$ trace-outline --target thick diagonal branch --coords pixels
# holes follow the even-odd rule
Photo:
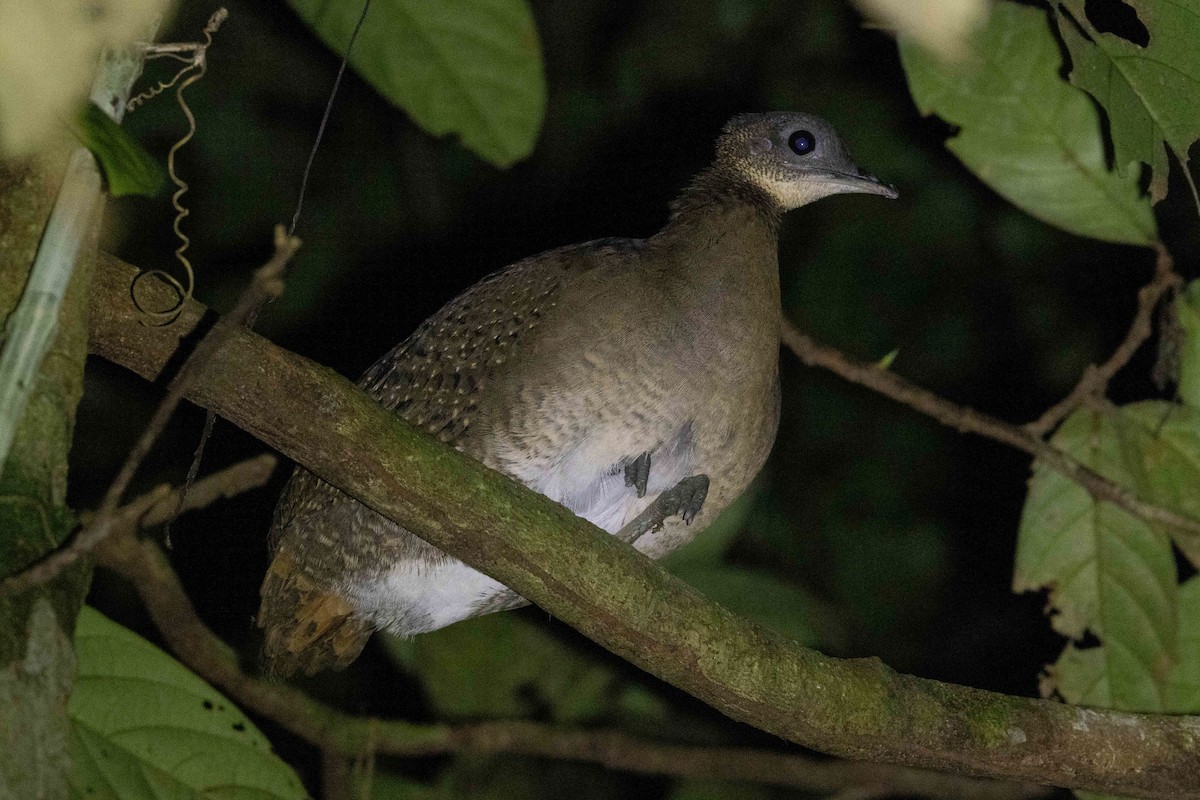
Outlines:
[[[237,331],[210,361],[189,395],[399,524],[496,578],[620,656],[692,694],[730,716],[797,743],[842,756],[1145,797],[1200,798],[1200,718],[1098,711],[983,691],[897,674],[875,659],[843,660],[829,658],[727,612],[625,545],[552,502],[405,425],[340,376],[245,331]],[[110,259],[101,263],[94,285],[91,334],[94,351],[152,380],[177,350],[179,336],[198,321],[205,309],[191,303],[171,330],[139,326],[128,308],[128,286],[135,270]]]
[[[617,770],[670,776],[741,781],[799,788],[818,793],[848,792],[859,798],[903,794],[939,800],[1032,800],[1046,795],[1050,790],[1027,784],[990,781],[889,765],[817,759],[800,754],[758,749],[667,744],[610,730],[583,730],[526,721],[505,721],[459,724],[422,724],[342,714],[288,685],[251,676],[242,671],[235,653],[199,619],[177,575],[158,544],[139,535],[139,528],[163,523],[174,511],[180,493],[163,486],[121,508],[113,534],[97,547],[97,562],[131,582],[168,645],[185,663],[208,681],[219,684],[243,709],[265,716],[322,750],[326,763],[337,772],[347,759],[366,751],[403,756],[424,756],[448,753],[517,754],[596,763]],[[198,481],[188,494],[188,508],[200,507],[218,498],[262,486],[276,463],[269,455],[242,462]]]

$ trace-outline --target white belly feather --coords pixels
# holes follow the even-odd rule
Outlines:
[[[623,469],[617,468],[604,441],[584,442],[562,452],[551,469],[527,464],[517,452],[512,459],[499,458],[510,476],[559,503],[609,533],[615,533],[645,509],[661,493],[674,487],[679,481],[693,474],[691,428],[688,424],[678,435],[651,453],[651,467],[645,496],[639,499],[634,488],[626,485]],[[473,615],[480,605],[506,589],[501,583],[455,559],[438,566],[416,561],[402,561],[377,580],[348,584],[343,589],[358,609],[379,625],[403,636],[435,630]],[[653,541],[653,535],[646,535],[634,545],[645,550]]]

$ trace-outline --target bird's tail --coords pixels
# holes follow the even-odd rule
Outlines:
[[[265,633],[263,656],[267,670],[273,675],[286,676],[298,671],[311,674],[324,669],[345,667],[358,656],[374,629],[373,625],[357,613],[346,600],[319,585],[303,572],[289,548],[285,545],[279,547],[264,579],[260,592],[261,602],[256,621]]]

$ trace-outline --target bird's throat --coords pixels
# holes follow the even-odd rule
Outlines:
[[[780,297],[777,254],[779,217],[767,200],[744,188],[721,181],[704,180],[703,174],[680,198],[667,225],[650,240],[650,246],[660,257],[658,261],[671,294],[681,307],[705,316],[756,314],[777,315]]]

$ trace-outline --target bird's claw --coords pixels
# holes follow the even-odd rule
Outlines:
[[[696,475],[683,479],[674,487],[661,495],[655,503],[661,504],[663,512],[663,520],[679,514],[686,525],[690,524],[702,510],[707,494],[709,486],[709,478],[705,475]]]
[[[626,465],[624,469],[624,485],[634,487],[638,498],[645,497],[647,490],[647,485],[651,464],[651,457],[649,451],[645,451],[634,460]]]
[[[696,475],[683,479],[671,489],[659,495],[652,504],[616,534],[618,538],[630,544],[634,543],[644,535],[662,530],[667,519],[676,516],[681,516],[685,524],[690,524],[702,510],[709,487],[709,479],[707,475]]]

